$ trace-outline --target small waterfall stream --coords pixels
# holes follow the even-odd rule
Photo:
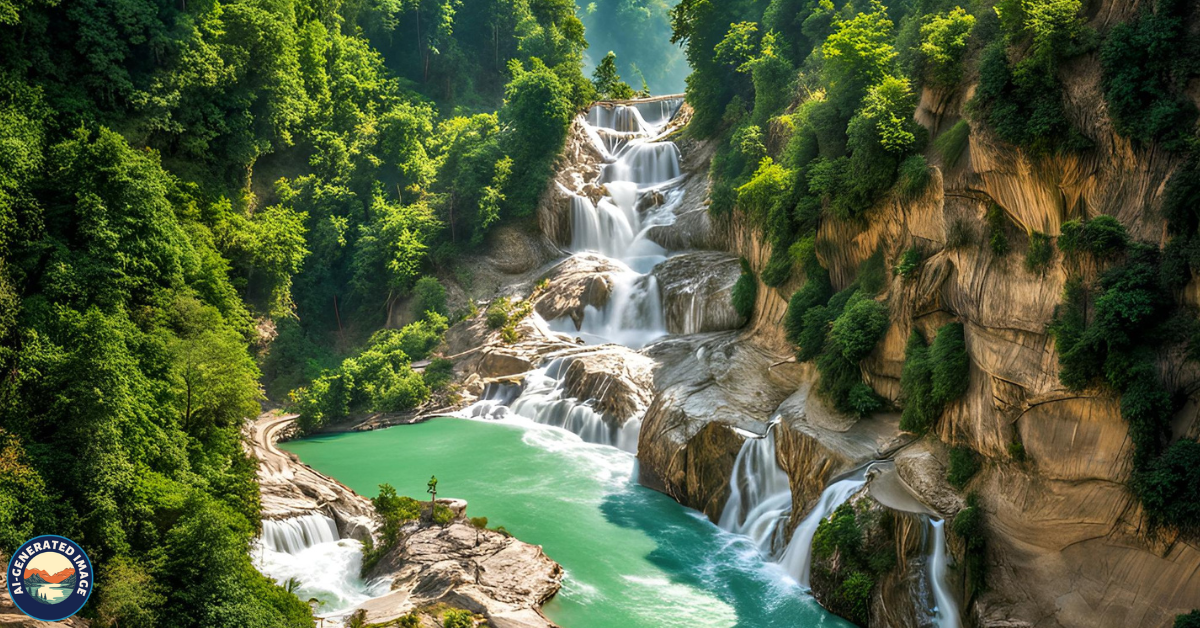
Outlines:
[[[829,517],[840,505],[844,503],[866,483],[865,469],[851,477],[830,484],[823,492],[817,504],[795,529],[781,560],[784,569],[804,587],[810,586],[812,547],[813,538],[821,522]]]
[[[252,558],[260,571],[281,585],[294,587],[293,591],[301,600],[316,599],[321,604],[317,612],[319,616],[334,619],[367,600],[385,594],[390,586],[386,581],[368,583],[363,581],[360,574],[362,563],[362,545],[358,540],[340,538],[335,522],[329,516],[316,513],[284,520],[264,520],[262,534],[252,554]]]
[[[932,546],[928,563],[928,579],[933,590],[934,599],[936,606],[932,609],[936,628],[960,628],[960,619],[956,599],[949,589],[947,581],[947,574],[949,566],[949,553],[947,547],[944,526],[945,520],[937,519],[929,522],[933,531]]]
[[[765,556],[775,556],[777,548],[782,548],[781,536],[793,506],[789,479],[777,463],[773,423],[764,436],[754,436],[746,439],[736,458],[730,481],[731,492],[719,521],[719,526],[728,531],[750,537]]]

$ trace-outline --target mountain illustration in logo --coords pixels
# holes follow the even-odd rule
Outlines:
[[[72,590],[77,586],[77,573],[66,557],[56,552],[41,553],[23,572],[23,581],[31,597],[43,604],[55,605],[68,599]],[[34,562],[39,563],[35,567]]]
[[[61,583],[75,575],[75,570],[72,568],[66,568],[52,575],[43,570],[34,568],[36,569],[26,569],[24,573],[23,577],[28,583],[45,584],[57,584]]]

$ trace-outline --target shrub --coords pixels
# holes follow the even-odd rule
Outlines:
[[[818,272],[809,272],[804,285],[791,296],[785,318],[784,325],[788,340],[794,344],[802,346],[801,339],[806,328],[805,321],[805,316],[811,309],[824,306],[834,294],[828,272],[820,267]]]
[[[829,327],[835,317],[835,311],[829,307],[821,305],[813,307],[806,311],[803,317],[801,329],[797,339],[798,350],[797,359],[802,362],[806,362],[812,360],[823,353]]]
[[[884,405],[883,399],[868,385],[860,381],[855,384],[850,388],[847,400],[850,409],[856,416],[867,416],[882,409]]]
[[[453,378],[453,361],[442,358],[434,358],[425,369],[423,375],[424,382],[429,389],[434,390],[442,390]]]
[[[1200,533],[1200,443],[1186,439],[1178,441],[1169,447],[1164,454],[1149,464],[1143,472],[1137,474],[1134,484],[1152,525],[1174,527],[1190,537]]]
[[[929,352],[923,337],[915,328],[910,335],[905,351],[905,360],[902,371],[900,383],[903,408],[900,425],[901,430],[917,433],[924,433],[933,425],[941,411],[941,406],[933,402],[932,387],[932,365],[929,358]]]
[[[953,486],[961,490],[980,469],[980,465],[975,454],[969,447],[955,447],[950,450],[950,462],[947,472],[947,480]]]
[[[487,529],[488,523],[488,517],[471,517],[468,522],[474,527],[482,530]]]
[[[967,390],[969,383],[969,356],[966,350],[964,328],[961,323],[949,323],[939,329],[929,353],[932,369],[932,384],[931,395],[935,403],[942,404],[948,403],[961,397]]]
[[[883,291],[887,284],[888,276],[882,248],[879,248],[869,257],[860,264],[856,284],[863,294],[869,297],[874,297]]]
[[[431,516],[433,523],[444,526],[450,524],[454,519],[454,512],[447,506],[440,503],[436,503]]]
[[[813,537],[812,548],[814,556],[821,558],[830,558],[836,553],[840,553],[849,560],[856,558],[862,548],[863,532],[858,523],[853,505],[849,502],[843,502],[827,520],[821,521]]]
[[[992,203],[985,217],[987,228],[987,239],[992,252],[997,256],[1005,256],[1009,250],[1009,245],[1007,231],[1008,220],[1005,211],[998,204]]]
[[[920,266],[924,258],[924,252],[918,247],[914,245],[906,249],[896,267],[896,273],[903,277],[910,277]]]
[[[492,301],[486,310],[485,314],[487,326],[491,329],[495,330],[504,327],[509,321],[509,317],[513,307],[511,300],[505,297],[500,297]]]
[[[1019,440],[1014,439],[1007,445],[1008,454],[1015,462],[1022,463],[1027,460],[1027,454],[1023,443]]]
[[[770,287],[778,287],[784,284],[792,275],[793,264],[792,257],[788,254],[788,249],[782,246],[778,246],[773,248],[771,257],[760,276],[764,284]]]
[[[434,312],[444,317],[448,317],[449,313],[446,290],[436,278],[427,276],[417,281],[413,289],[413,295],[411,305],[413,314],[418,318],[424,318],[427,312]]]
[[[971,129],[969,123],[965,120],[961,120],[934,139],[934,148],[941,158],[943,165],[948,169],[952,168],[957,164],[961,157],[965,153],[969,143]]]
[[[949,250],[956,250],[966,248],[975,245],[977,235],[971,222],[963,218],[957,218],[951,223],[946,239],[946,248]]]
[[[978,497],[974,492],[967,496],[966,506],[955,516],[951,525],[951,531],[963,541],[966,549],[965,556],[969,580],[974,590],[978,591],[984,588],[987,564],[986,557],[986,536],[983,519],[983,512],[978,503]]]
[[[1194,610],[1189,613],[1178,615],[1175,619],[1173,626],[1173,628],[1200,628],[1200,610]]]
[[[847,361],[856,364],[867,356],[883,336],[890,323],[887,305],[857,294],[847,305],[844,312],[834,321],[828,337],[839,349]]]
[[[1030,234],[1029,244],[1024,262],[1024,266],[1027,272],[1038,274],[1042,274],[1049,268],[1054,256],[1054,246],[1049,236],[1041,232],[1035,231]]]
[[[474,624],[473,615],[468,611],[457,609],[448,609],[442,615],[442,624],[443,628],[474,628]]]
[[[929,16],[920,27],[921,41],[919,51],[926,80],[937,86],[953,88],[959,83],[962,73],[962,59],[967,49],[970,34],[975,24],[976,18],[961,7],[956,7],[950,11]]]
[[[1128,237],[1125,227],[1112,216],[1102,215],[1087,221],[1073,220],[1063,224],[1058,242],[1059,248],[1068,255],[1087,253],[1099,258],[1105,258],[1123,252],[1128,244]]]
[[[1158,0],[1153,13],[1146,4],[1138,16],[1129,22],[1115,25],[1106,37],[1100,52],[1104,93],[1115,128],[1119,133],[1145,143],[1160,142],[1170,150],[1183,151],[1194,145],[1191,132],[1197,117],[1196,107],[1186,96],[1186,84],[1198,69],[1189,50],[1193,46],[1185,25],[1189,3],[1181,0]]]
[[[845,617],[859,625],[868,626],[871,595],[875,582],[872,577],[862,572],[855,571],[844,579],[838,589],[839,605]]]
[[[904,196],[911,199],[918,198],[929,186],[932,180],[932,171],[924,156],[918,154],[914,154],[905,159],[899,166],[899,188]]]
[[[741,258],[742,272],[732,290],[731,298],[734,309],[744,318],[749,319],[753,314],[755,302],[757,298],[758,283],[747,259]]]

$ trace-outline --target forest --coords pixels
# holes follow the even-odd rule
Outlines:
[[[1200,269],[1200,155],[1188,83],[1200,76],[1200,50],[1186,0],[1156,0],[1102,35],[1087,27],[1085,0],[603,0],[578,5],[564,0],[0,0],[0,554],[43,532],[66,535],[87,549],[102,584],[83,613],[99,627],[311,627],[309,606],[254,569],[247,549],[262,526],[255,460],[243,450],[243,429],[268,400],[298,410],[304,431],[335,423],[360,410],[412,410],[448,383],[450,364],[437,358],[420,374],[411,363],[429,358],[448,327],[470,313],[450,310],[443,279],[469,286],[471,272],[463,262],[501,222],[536,229],[535,213],[575,115],[595,100],[685,90],[692,117],[684,135],[717,146],[709,171],[713,220],[746,219],[771,247],[770,261],[757,270],[744,258],[732,305],[750,318],[761,287],[796,286],[781,324],[799,362],[814,363],[821,393],[848,416],[897,410],[905,432],[928,433],[947,406],[966,394],[968,360],[962,323],[941,324],[931,339],[914,330],[906,344],[898,407],[875,391],[858,367],[883,340],[893,314],[881,296],[890,279],[917,273],[925,253],[914,245],[898,261],[871,254],[837,290],[821,225],[862,225],[885,197],[917,198],[935,178],[928,154],[953,169],[979,128],[1036,159],[1085,152],[1096,145],[1064,109],[1062,72],[1083,54],[1100,56],[1104,104],[1117,132],[1135,147],[1159,147],[1183,164],[1164,185],[1164,242],[1136,242],[1116,219],[1067,220],[1059,237],[1019,231],[998,205],[987,212],[985,232],[953,224],[947,249],[977,245],[1007,256],[1014,238],[1028,238],[1022,268],[1042,272],[1057,254],[1096,275],[1072,274],[1050,327],[1064,389],[1104,391],[1117,399],[1133,445],[1129,487],[1146,514],[1148,530],[1200,536],[1200,442],[1172,436],[1171,423],[1188,393],[1163,376],[1155,359],[1170,350],[1200,361],[1200,321],[1182,297]],[[954,91],[968,77],[977,82],[964,119],[932,136],[914,117],[922,90]],[[973,578],[983,582],[984,522],[972,494],[953,528],[968,549]],[[964,487],[978,464],[973,451],[957,448],[952,483]]]
[[[371,393],[397,408],[420,401],[406,366],[445,326],[444,293],[433,274],[453,274],[459,254],[480,243],[499,220],[527,221],[575,112],[595,97],[592,82],[583,74],[584,30],[573,3],[559,0],[292,1],[0,1],[0,472],[0,552],[8,552],[36,533],[64,534],[82,544],[96,564],[101,585],[85,611],[100,626],[312,626],[309,607],[253,569],[247,549],[260,524],[256,464],[241,448],[241,429],[267,395],[280,401],[363,344],[384,322],[390,304],[419,290],[443,301],[415,333],[426,340],[374,339]]]

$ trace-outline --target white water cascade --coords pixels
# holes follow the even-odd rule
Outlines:
[[[606,159],[599,180],[606,194],[596,202],[580,196],[573,196],[570,209],[572,236],[569,248],[572,253],[600,253],[627,270],[612,275],[612,294],[603,307],[587,309],[580,327],[568,318],[551,321],[551,328],[564,333],[576,334],[590,344],[612,342],[638,349],[667,334],[665,315],[657,281],[649,272],[666,257],[666,251],[646,236],[653,226],[671,224],[674,220],[674,208],[682,200],[680,153],[674,142],[658,141],[658,136],[683,102],[678,98],[651,102],[609,106],[595,105],[589,111],[585,127]]]
[[[852,476],[829,485],[822,494],[816,506],[795,529],[782,558],[781,563],[785,570],[803,586],[810,587],[811,554],[813,538],[820,523],[831,515],[840,505],[844,503],[866,483],[865,468]]]
[[[316,599],[321,603],[316,613],[321,617],[335,619],[369,599],[385,594],[390,586],[386,580],[372,583],[363,582],[360,574],[362,565],[362,544],[354,539],[340,539],[335,522],[324,514],[312,514],[279,521],[263,520],[263,533],[252,554],[252,558],[260,571],[281,585],[294,587],[293,591],[301,600]]]
[[[775,424],[771,424],[763,437],[755,435],[745,440],[735,460],[730,482],[731,492],[719,521],[719,528],[751,538],[764,556],[772,557],[783,544],[781,537],[792,508],[792,496],[788,477],[777,463],[774,430]]]
[[[948,588],[947,581],[947,573],[949,566],[949,553],[947,549],[944,526],[946,521],[939,519],[929,521],[933,530],[932,547],[928,563],[928,578],[932,588],[936,606],[933,609],[934,621],[936,628],[960,628],[960,620],[956,600]]]
[[[562,381],[570,360],[560,358],[552,361],[546,366],[526,374],[523,389],[514,384],[491,386],[479,401],[463,411],[466,417],[501,420],[516,416],[544,425],[561,428],[577,435],[585,442],[606,445],[635,453],[641,422],[639,418],[630,419],[622,426],[618,427],[593,408],[590,400],[580,400],[567,396]]]

